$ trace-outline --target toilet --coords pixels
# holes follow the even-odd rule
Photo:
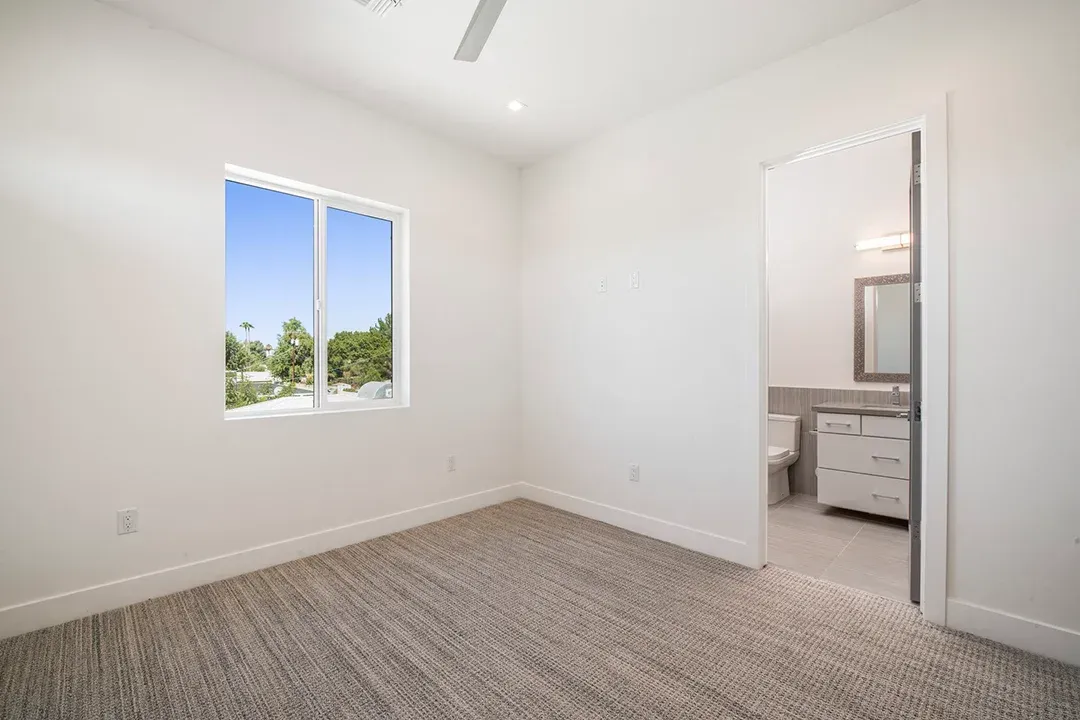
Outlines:
[[[801,417],[769,413],[768,418],[768,503],[772,505],[790,496],[789,468],[799,457],[801,430]]]

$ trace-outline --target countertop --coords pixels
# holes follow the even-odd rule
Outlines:
[[[860,403],[827,402],[811,406],[814,411],[887,417],[896,417],[902,415],[906,417],[910,410],[909,405],[888,406],[888,407],[876,405],[868,407]]]

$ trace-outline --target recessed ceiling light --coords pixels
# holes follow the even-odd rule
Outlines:
[[[527,107],[525,104],[518,100],[512,100],[507,104],[508,109],[514,112],[518,112],[522,110]]]

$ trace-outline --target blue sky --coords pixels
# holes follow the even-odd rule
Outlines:
[[[282,323],[292,317],[298,317],[310,333],[313,328],[313,201],[227,180],[226,185],[226,328],[242,340],[245,334],[239,323],[246,321],[254,325],[251,338],[275,346]],[[391,311],[391,224],[387,221],[331,208],[327,212],[327,287],[326,312],[329,337],[341,330],[366,330]]]

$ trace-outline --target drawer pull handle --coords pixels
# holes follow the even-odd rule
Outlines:
[[[877,460],[885,460],[899,463],[902,460],[898,457],[883,456],[875,455],[871,455],[872,459]]]
[[[901,498],[897,496],[885,495],[871,492],[872,497],[879,499],[886,499],[895,501],[899,502]]]
[[[849,422],[832,422],[826,421],[826,426],[839,426],[850,427],[853,425]]]

